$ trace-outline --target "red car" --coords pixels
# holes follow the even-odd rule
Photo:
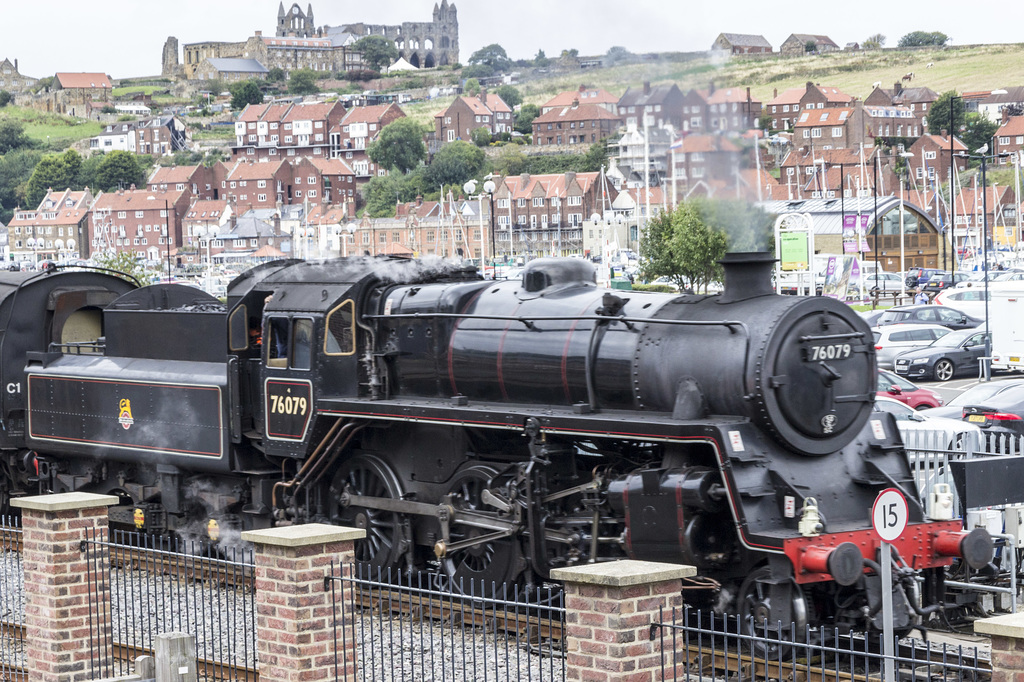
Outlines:
[[[883,370],[878,370],[877,395],[892,398],[918,410],[942,406],[944,402],[942,397],[936,392],[930,389],[920,387],[893,373]]]

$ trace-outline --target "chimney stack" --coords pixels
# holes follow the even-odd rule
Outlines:
[[[651,85],[649,80],[645,80],[643,84],[644,92],[645,95],[649,95],[651,92]]]

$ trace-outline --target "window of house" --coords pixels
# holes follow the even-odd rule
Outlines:
[[[821,129],[819,128],[815,128],[811,130],[811,137],[814,138],[820,138],[821,136]]]
[[[833,128],[832,129],[832,137],[836,138],[838,137],[842,137],[843,133],[843,128],[841,127],[835,127]]]

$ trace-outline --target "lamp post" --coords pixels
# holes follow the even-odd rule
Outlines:
[[[344,226],[336,225],[332,228],[333,233],[340,241],[339,249],[341,257],[347,258],[347,246],[350,235],[354,235],[357,228],[356,223],[350,222]]]
[[[950,189],[950,216],[951,216],[949,228],[951,230],[952,242],[954,249],[951,272],[955,272],[957,257],[956,245],[955,204],[954,189],[955,185],[954,181],[955,155],[954,143],[955,135],[954,120],[954,100],[960,100],[962,104],[962,96],[950,96],[949,111],[950,163],[949,173],[950,181],[949,185]],[[946,241],[944,238],[943,245],[943,269],[946,270]]]
[[[899,209],[900,241],[900,267],[901,275],[906,272],[905,263],[905,228],[904,215],[905,211],[904,202],[904,189],[903,168],[901,168],[898,175],[900,186],[900,205]],[[899,157],[906,159],[915,156],[909,152],[900,152]],[[901,285],[903,295],[906,296],[906,279],[904,276]],[[905,168],[906,162],[903,163]]]

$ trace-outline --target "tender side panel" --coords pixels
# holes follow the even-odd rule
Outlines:
[[[86,454],[108,453],[111,448],[150,455],[174,455],[193,458],[223,459],[225,454],[223,391],[221,386],[117,380],[68,376],[28,374],[28,431],[30,440],[45,444],[62,443],[61,450]]]

